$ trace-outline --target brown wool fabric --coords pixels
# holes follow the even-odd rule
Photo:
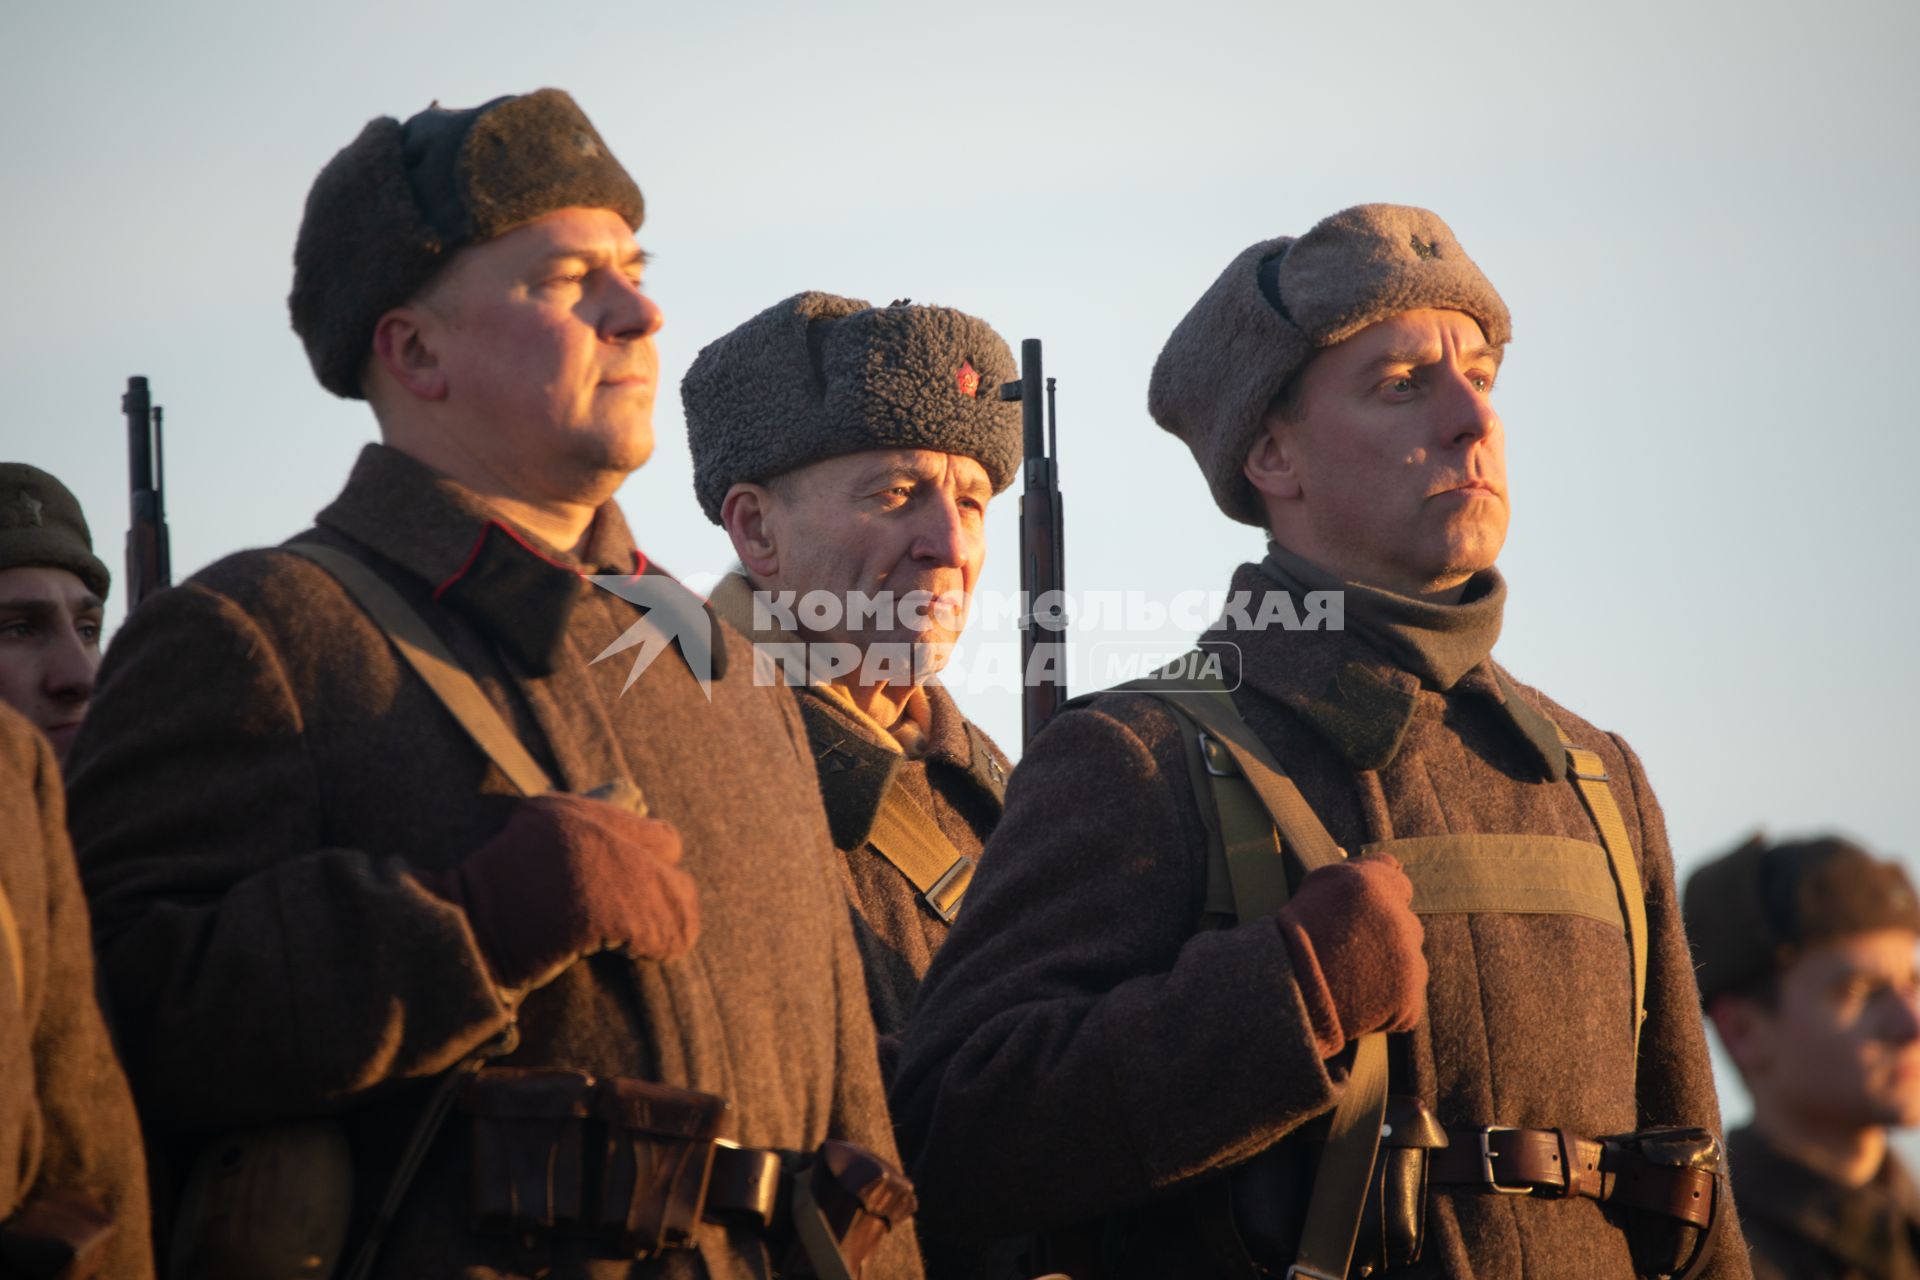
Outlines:
[[[1755,1280],[1902,1280],[1920,1274],[1920,1189],[1893,1150],[1887,1152],[1880,1174],[1862,1187],[1844,1187],[1778,1151],[1750,1125],[1727,1134],[1727,1154],[1741,1208],[1742,1228],[1752,1252]]]
[[[906,877],[867,842],[881,802],[891,787],[900,786],[929,813],[958,852],[977,859],[999,816],[1011,764],[996,745],[964,717],[948,691],[935,679],[924,685],[932,714],[924,753],[908,759],[869,720],[854,715],[822,690],[795,689],[839,861],[841,880],[852,908],[855,937],[860,949],[874,1021],[887,1056],[897,1048],[926,970],[949,931]],[[737,573],[715,589],[711,603],[723,619],[745,633],[752,630],[751,586]]]
[[[431,106],[402,123],[389,116],[374,119],[320,171],[309,193],[294,252],[294,279],[288,305],[319,383],[340,397],[362,399],[361,378],[379,316],[417,295],[461,247],[488,240],[537,217],[568,207],[611,208],[637,230],[645,212],[640,191],[573,99],[562,90],[548,88],[458,111]]]
[[[70,571],[103,601],[112,585],[109,569],[94,552],[83,510],[71,492],[53,475],[26,463],[0,463],[0,570],[22,567],[51,567]]]
[[[17,973],[0,943],[0,1222],[41,1197],[79,1201],[106,1212],[115,1222],[97,1273],[118,1280],[149,1280],[155,1274],[149,1238],[146,1166],[135,1108],[95,997],[94,966],[88,919],[65,823],[66,808],[58,766],[44,737],[19,714],[0,702],[0,869],[0,886],[18,935],[25,971]]]
[[[612,950],[634,959],[671,960],[684,956],[698,938],[698,889],[681,866],[682,842],[671,824],[639,816],[604,801],[575,795],[550,794],[521,801],[500,833],[447,873],[419,873],[420,882],[462,909],[496,978],[509,987],[541,986],[581,957]]]
[[[627,779],[683,840],[682,866],[700,888],[699,943],[665,964],[594,955],[516,1002],[497,985],[464,914],[424,887],[417,873],[446,873],[498,835],[522,802],[342,589],[315,564],[279,550],[251,550],[220,561],[142,607],[108,651],[92,710],[73,749],[74,836],[93,911],[103,977],[152,1126],[178,1137],[316,1115],[339,1115],[352,1147],[365,1210],[378,1194],[435,1076],[513,1026],[519,1042],[503,1063],[650,1079],[728,1098],[728,1137],[747,1145],[811,1153],[826,1137],[843,1138],[895,1158],[862,976],[801,720],[786,689],[755,685],[745,642],[722,630],[727,663],[708,695],[670,649],[625,689],[628,660],[591,661],[639,618],[634,606],[576,576],[632,572],[636,548],[616,505],[601,507],[578,558],[495,522],[476,497],[393,450],[371,445],[308,537],[364,557],[436,630],[562,790],[579,793]],[[571,1280],[761,1276],[760,1244],[745,1234],[702,1224],[694,1250],[639,1264],[600,1257],[575,1240],[521,1245],[470,1231],[467,1143],[458,1128],[427,1157],[375,1274],[383,1280],[452,1275]],[[870,1274],[920,1275],[912,1228],[890,1236]]]
[[[1426,308],[1460,310],[1478,321],[1488,342],[1501,347],[1511,339],[1510,316],[1500,296],[1438,216],[1422,208],[1368,203],[1328,216],[1303,236],[1264,240],[1239,253],[1178,324],[1155,362],[1149,389],[1149,411],[1158,424],[1189,445],[1221,510],[1239,522],[1265,527],[1265,511],[1241,469],[1273,399],[1315,353],[1397,313]]]
[[[1704,1000],[1751,987],[1774,973],[1793,948],[1850,934],[1894,927],[1920,933],[1920,901],[1904,869],[1897,862],[1883,861],[1850,841],[1830,836],[1773,844],[1756,834],[1733,851],[1696,869],[1688,879],[1684,897],[1685,918]]]
[[[1018,378],[1018,367],[1005,340],[981,319],[950,308],[899,303],[884,307],[821,292],[806,292],[784,299],[703,348],[683,378],[682,393],[698,498],[709,519],[718,524],[725,495],[735,482],[760,483],[822,459],[865,450],[926,449],[972,457],[984,467],[996,494],[1011,484],[1021,460],[1021,409],[997,397],[1001,384]]]
[[[1180,725],[1153,699],[1115,693],[1058,716],[1022,758],[966,908],[927,974],[891,1094],[901,1141],[920,1194],[925,1228],[996,1234],[1077,1224],[1116,1214],[1162,1244],[1160,1275],[1188,1274],[1207,1246],[1182,1205],[1200,1181],[1258,1158],[1336,1102],[1346,1067],[1323,1060],[1286,944],[1271,920],[1206,928],[1208,846]],[[1558,1127],[1593,1136],[1659,1125],[1719,1126],[1717,1104],[1661,811],[1638,760],[1620,740],[1523,685],[1505,702],[1490,660],[1445,691],[1427,688],[1352,633],[1217,630],[1238,709],[1342,847],[1361,854],[1391,839],[1486,832],[1599,840],[1542,716],[1549,715],[1606,764],[1643,882],[1649,926],[1648,1014],[1635,1073],[1630,952],[1621,929],[1579,916],[1477,913],[1424,915],[1427,1017],[1396,1048],[1396,1091],[1419,1095],[1445,1124]],[[1630,1280],[1634,1272],[1623,1232],[1595,1201],[1442,1192],[1431,1199],[1422,1275],[1460,1280]],[[1725,1211],[1709,1278],[1735,1280],[1750,1275],[1734,1214]],[[1270,580],[1246,564],[1231,588],[1258,593]],[[1143,1265],[1119,1271],[1124,1280],[1157,1273]]]

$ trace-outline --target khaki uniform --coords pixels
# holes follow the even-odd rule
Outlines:
[[[1891,1151],[1875,1181],[1857,1189],[1842,1187],[1775,1150],[1752,1128],[1743,1128],[1728,1134],[1729,1155],[1756,1280],[1915,1280],[1920,1277],[1920,1189]]]
[[[1281,933],[1267,920],[1208,928],[1209,844],[1180,722],[1152,697],[1114,693],[1058,717],[1027,752],[960,922],[930,970],[892,1092],[926,1228],[989,1235],[1108,1219],[1129,1241],[1116,1275],[1214,1275],[1185,1196],[1209,1177],[1245,1166],[1337,1102],[1347,1059],[1322,1060]],[[1394,1046],[1394,1092],[1418,1095],[1444,1125],[1558,1127],[1590,1138],[1658,1125],[1718,1126],[1718,1113],[1662,817],[1639,762],[1622,742],[1523,686],[1507,701],[1485,657],[1441,693],[1353,631],[1290,631],[1212,631],[1201,644],[1220,655],[1237,710],[1348,851],[1424,837],[1525,836],[1584,842],[1604,867],[1594,823],[1565,773],[1565,757],[1546,716],[1604,761],[1644,886],[1649,948],[1644,1034],[1635,1073],[1630,950],[1621,926],[1584,915],[1475,911],[1424,916],[1429,1016]],[[1435,1190],[1429,1197],[1425,1254],[1406,1274],[1449,1277],[1631,1277],[1625,1235],[1599,1202]],[[1731,1211],[1722,1212],[1710,1276],[1729,1280],[1749,1273]],[[1258,601],[1275,583],[1249,564],[1232,583]]]
[[[96,1002],[88,920],[68,838],[59,770],[47,741],[26,719],[0,703],[0,1239],[5,1239],[5,1222],[34,1200],[66,1201],[103,1213],[113,1221],[98,1262],[98,1274],[117,1280],[142,1280],[153,1275],[145,1167],[140,1131],[127,1085]]]
[[[671,649],[624,691],[631,652],[593,663],[640,615],[580,573],[633,573],[643,564],[616,506],[601,508],[578,562],[496,521],[470,494],[395,451],[371,445],[309,538],[360,556],[422,613],[559,786],[579,792],[628,778],[685,838],[685,865],[701,889],[702,937],[690,955],[665,964],[595,955],[515,1005],[495,986],[461,912],[422,888],[410,871],[448,869],[500,830],[517,801],[512,790],[332,577],[302,557],[267,549],[229,557],[142,606],[106,658],[92,715],[75,748],[76,836],[106,980],[153,1124],[183,1138],[313,1115],[341,1114],[354,1149],[360,1210],[378,1198],[433,1078],[511,1028],[518,1044],[500,1063],[642,1078],[723,1095],[733,1106],[727,1138],[802,1153],[835,1136],[894,1159],[862,982],[799,717],[786,690],[754,685],[746,645],[731,636],[709,699]],[[427,1159],[380,1261],[378,1276],[534,1277],[756,1276],[765,1266],[756,1236],[702,1224],[696,1248],[646,1263],[590,1258],[575,1241],[525,1242],[468,1231],[468,1136],[456,1115]],[[913,1232],[895,1231],[868,1274],[917,1276]]]

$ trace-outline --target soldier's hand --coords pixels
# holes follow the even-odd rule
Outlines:
[[[698,938],[699,916],[695,882],[681,866],[681,836],[669,822],[640,816],[616,804],[577,795],[549,794],[522,801],[502,831],[451,871],[418,877],[430,890],[462,907],[497,979],[508,987],[541,986],[583,956],[609,950],[644,959],[669,960],[685,954]]]
[[[1298,891],[1275,918],[1287,946],[1322,1056],[1331,1058],[1350,1041],[1373,1031],[1412,1030],[1424,1013],[1428,968],[1422,949],[1424,929],[1411,907],[1413,887],[1395,858],[1388,855],[1370,855],[1315,869],[1302,879]]]

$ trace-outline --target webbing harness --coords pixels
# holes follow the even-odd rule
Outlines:
[[[1189,772],[1209,839],[1207,909],[1243,923],[1276,913],[1290,897],[1286,853],[1291,853],[1305,872],[1347,857],[1276,760],[1241,717],[1225,684],[1207,663],[1186,655],[1155,675],[1108,691],[1146,694],[1163,702],[1185,723]],[[1385,1035],[1377,1032],[1361,1037],[1335,1110],[1309,1198],[1296,1258],[1286,1274],[1306,1280],[1346,1280],[1379,1142],[1389,1077]],[[1554,725],[1568,758],[1568,770],[1601,836],[1632,957],[1634,1053],[1637,1060],[1644,1007],[1647,929],[1642,881],[1599,755],[1577,747]],[[1579,901],[1594,915],[1602,898],[1591,874],[1575,869],[1544,884],[1518,884],[1503,903],[1478,885],[1477,909],[1542,910],[1542,902]],[[1525,893],[1536,895],[1524,905],[1516,905]],[[1516,696],[1503,680],[1505,696]]]

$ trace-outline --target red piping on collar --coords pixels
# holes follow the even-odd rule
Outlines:
[[[480,532],[461,566],[435,589],[432,599],[437,600],[471,570],[478,558],[483,547],[489,530],[498,529],[534,556],[553,567],[562,569],[579,577],[585,576],[572,566],[554,560],[529,543],[511,528],[498,520],[488,520],[481,528]]]

